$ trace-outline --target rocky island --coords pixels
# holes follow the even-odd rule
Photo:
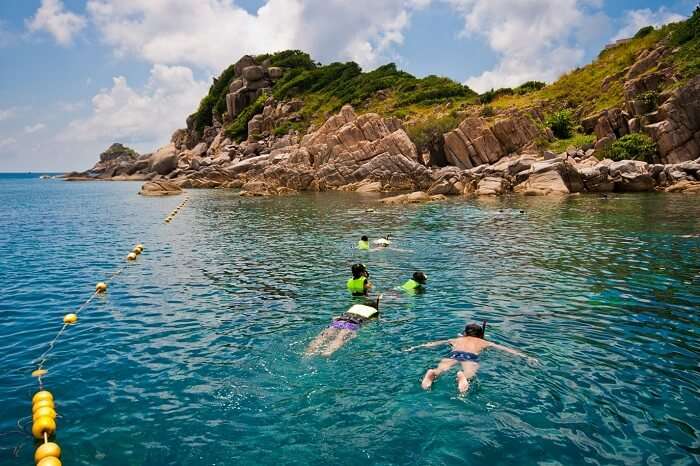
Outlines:
[[[607,47],[592,64],[569,73],[550,85],[531,81],[516,88],[498,89],[479,95],[467,87],[446,78],[431,76],[418,79],[390,64],[365,73],[354,63],[318,64],[302,51],[287,51],[261,56],[244,56],[217,77],[195,113],[187,117],[187,127],[175,130],[169,144],[143,156],[117,143],[110,147],[90,171],[67,174],[68,180],[145,180],[144,193],[191,188],[237,188],[244,195],[279,195],[304,191],[423,192],[398,199],[421,201],[445,195],[498,195],[512,193],[531,195],[645,191],[700,192],[700,7],[689,20],[659,28],[645,27],[632,38]]]

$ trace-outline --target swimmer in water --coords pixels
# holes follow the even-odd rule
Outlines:
[[[447,357],[442,359],[436,368],[427,370],[421,385],[424,390],[430,389],[434,381],[442,374],[459,362],[462,368],[457,374],[457,385],[460,393],[466,393],[470,385],[470,381],[476,374],[479,368],[479,355],[484,349],[493,348],[526,358],[533,363],[538,360],[529,357],[523,353],[488,341],[484,339],[486,321],[482,325],[470,324],[466,326],[461,337],[453,339],[432,342],[410,348],[406,352],[423,347],[435,347],[447,344],[451,345],[452,350]]]
[[[372,285],[369,281],[369,273],[364,265],[365,264],[355,264],[351,267],[352,277],[346,282],[346,286],[349,292],[355,297],[368,295]]]
[[[415,293],[419,292],[424,291],[425,287],[427,283],[427,275],[424,273],[419,271],[413,273],[412,279],[410,279],[406,282],[399,288],[410,293]]]
[[[369,250],[370,248],[368,237],[365,235],[363,235],[357,244],[357,249],[362,250]]]
[[[357,331],[367,322],[378,317],[379,313],[379,303],[381,298],[381,294],[371,305],[361,305],[357,304],[352,306],[344,313],[340,316],[335,318],[329,326],[311,342],[306,350],[305,355],[311,355],[318,354],[328,357],[357,335]]]

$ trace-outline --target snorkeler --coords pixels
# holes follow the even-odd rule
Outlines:
[[[368,250],[370,249],[369,240],[367,236],[363,235],[357,244],[357,249],[362,250]]]
[[[414,292],[423,291],[427,283],[427,275],[424,273],[419,271],[413,273],[412,279],[410,279],[403,284],[400,288],[405,291]]]
[[[386,235],[384,238],[380,238],[376,240],[373,241],[373,245],[384,248],[389,246],[391,243],[390,239],[390,235]]]
[[[320,354],[327,357],[331,355],[340,348],[347,342],[356,336],[356,332],[368,321],[378,317],[379,313],[379,303],[381,298],[380,294],[372,306],[366,305],[356,304],[352,306],[344,313],[332,321],[331,325],[315,338],[309,345],[305,353],[307,355]]]
[[[432,342],[410,348],[405,351],[410,351],[423,347],[435,347],[446,344],[451,345],[452,349],[448,356],[442,359],[436,368],[427,370],[421,385],[424,390],[430,389],[433,383],[440,375],[454,366],[458,361],[462,366],[456,377],[460,393],[465,393],[470,387],[470,379],[474,377],[479,367],[479,355],[485,349],[490,347],[507,352],[511,354],[527,358],[531,361],[536,361],[535,357],[531,358],[521,352],[484,340],[486,324],[485,320],[482,325],[474,324],[467,324],[461,337],[453,339]]]
[[[351,266],[352,278],[348,279],[346,286],[349,292],[354,296],[367,296],[372,286],[368,279],[369,277],[369,273],[364,265],[365,264],[355,264]]]

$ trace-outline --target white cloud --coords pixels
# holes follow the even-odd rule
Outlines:
[[[14,138],[10,137],[8,138],[0,139],[0,149],[2,149],[15,144],[16,142],[16,140]]]
[[[107,145],[115,141],[137,145],[140,150],[150,150],[167,142],[174,129],[182,126],[185,116],[195,110],[199,101],[207,92],[209,84],[195,80],[191,69],[179,66],[154,65],[151,70],[149,82],[141,92],[130,87],[125,77],[121,76],[113,78],[113,86],[109,89],[104,89],[92,98],[92,115],[87,118],[73,121],[60,139],[64,141],[99,141]]]
[[[62,101],[57,104],[60,111],[66,113],[70,113],[78,111],[84,107],[85,103],[81,101],[69,102]]]
[[[681,21],[686,19],[684,16],[670,11],[665,7],[661,6],[658,10],[654,11],[648,8],[635,10],[629,10],[625,12],[622,27],[613,40],[617,40],[632,37],[643,27],[650,26],[658,27],[668,23]]]
[[[15,116],[17,109],[13,107],[9,108],[4,109],[0,108],[0,121],[8,120],[13,117]]]
[[[411,11],[429,4],[431,0],[357,0],[350,2],[343,0],[269,0],[253,15],[231,0],[88,0],[87,11],[101,33],[104,41],[114,47],[119,55],[134,54],[153,63],[170,64],[188,64],[218,72],[244,54],[254,54],[296,48],[310,52],[314,57],[323,61],[352,58],[365,67],[378,64],[391,47],[403,42],[403,32],[409,25]]]
[[[494,68],[466,80],[466,84],[480,92],[493,88],[518,85],[528,80],[540,80],[551,81],[580,63],[586,53],[579,42],[596,36],[589,33],[582,33],[586,28],[603,29],[607,27],[606,17],[602,13],[588,11],[602,6],[599,0],[447,0],[464,18],[464,34],[483,38],[492,50],[499,54],[499,61]]]
[[[65,46],[70,44],[74,35],[84,28],[86,24],[86,19],[82,16],[76,14],[66,10],[61,0],[42,0],[41,5],[32,19],[26,22],[28,29],[32,32],[44,30],[50,33],[58,43]]]
[[[37,124],[25,126],[23,131],[27,134],[31,134],[39,131],[45,128],[46,126],[45,124],[41,123],[37,123]]]

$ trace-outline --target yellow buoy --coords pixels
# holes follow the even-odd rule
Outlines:
[[[77,314],[73,313],[69,313],[64,316],[63,321],[66,324],[74,324],[77,322],[78,318]]]
[[[62,465],[61,461],[57,458],[52,456],[47,456],[37,463],[37,466],[62,466]]]
[[[132,252],[127,255],[127,260],[132,261],[136,259],[137,257],[137,255],[133,252]]]
[[[39,446],[36,451],[34,457],[37,464],[41,462],[45,458],[52,457],[56,458],[60,458],[61,454],[61,450],[59,445],[50,441]]]
[[[44,369],[36,369],[30,374],[34,377],[40,377],[46,374],[48,371]]]
[[[55,409],[54,400],[44,399],[33,403],[32,411],[35,412],[39,409],[43,407],[48,407],[54,409]]]
[[[100,293],[104,292],[106,291],[108,286],[107,285],[105,282],[98,282],[96,285],[96,291]]]
[[[144,249],[144,248],[143,244],[140,243],[136,245],[136,248],[140,249],[142,252]]]
[[[53,435],[56,430],[56,423],[54,419],[46,416],[35,419],[32,428],[32,432],[33,436],[37,439],[42,439],[45,433],[49,436]]]
[[[45,407],[38,408],[33,414],[33,420],[35,420],[41,417],[49,417],[53,419],[55,419],[57,415],[55,409],[50,407],[44,406]]]
[[[53,400],[54,399],[52,393],[46,390],[42,390],[35,393],[32,399],[32,403],[35,403],[41,400]]]

